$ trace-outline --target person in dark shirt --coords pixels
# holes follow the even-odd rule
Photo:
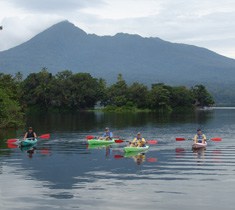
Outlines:
[[[35,132],[34,132],[32,127],[29,127],[28,131],[25,133],[24,139],[28,139],[33,140],[36,138],[37,138],[37,136]]]

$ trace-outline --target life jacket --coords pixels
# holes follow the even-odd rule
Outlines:
[[[197,133],[197,137],[198,143],[202,143],[202,141],[204,137],[204,135],[203,134],[199,135]]]
[[[26,138],[29,138],[34,139],[34,131],[30,132],[27,132],[27,134]]]
[[[111,132],[109,131],[110,132],[106,132],[102,135],[105,137],[111,137]]]
[[[141,138],[136,137],[133,142],[137,143],[139,147],[140,146],[145,146],[145,142],[144,138],[141,137]]]

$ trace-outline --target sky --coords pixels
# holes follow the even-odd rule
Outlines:
[[[69,21],[89,34],[106,35],[114,35],[120,32],[132,34],[138,34],[144,37],[157,37],[170,42],[188,44],[206,48],[225,56],[235,59],[235,0],[134,0],[0,0],[0,26],[3,26],[3,30],[0,30],[0,51],[14,47],[26,41],[54,24],[64,20]]]

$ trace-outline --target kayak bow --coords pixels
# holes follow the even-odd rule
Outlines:
[[[194,143],[192,146],[193,149],[205,148],[207,146],[207,142],[203,143]]]
[[[149,148],[148,144],[147,146],[141,147],[124,147],[124,151],[127,152],[141,152],[145,151],[149,149]]]
[[[19,142],[20,146],[24,146],[22,147],[27,146],[31,146],[37,143],[38,140],[35,138],[34,140],[32,139],[27,139],[20,141]]]
[[[110,140],[104,140],[94,139],[90,139],[89,141],[88,139],[88,144],[91,145],[104,145],[111,144],[115,143],[115,140],[114,139]]]

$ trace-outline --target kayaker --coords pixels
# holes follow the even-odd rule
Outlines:
[[[193,138],[195,145],[197,143],[201,143],[205,144],[206,140],[206,136],[203,134],[201,129],[197,129],[197,133],[194,137],[194,140]]]
[[[142,137],[140,132],[138,132],[137,135],[136,139],[135,137],[134,139],[131,143],[130,146],[133,147],[144,147],[146,143],[145,139]]]
[[[113,138],[113,134],[109,129],[107,126],[105,129],[105,131],[100,139],[102,139],[109,140]]]
[[[32,127],[29,127],[28,131],[25,133],[24,139],[28,139],[33,140],[36,138],[37,138],[37,136],[35,132],[34,132]]]

